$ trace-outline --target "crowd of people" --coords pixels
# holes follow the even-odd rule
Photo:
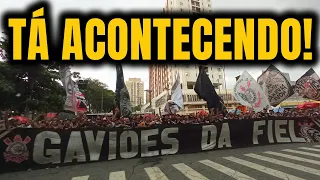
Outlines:
[[[157,115],[150,114],[138,115],[134,115],[130,118],[123,118],[115,116],[88,116],[84,114],[79,115],[72,119],[59,119],[55,117],[51,117],[49,118],[44,115],[38,117],[32,121],[22,122],[14,118],[10,118],[9,123],[10,128],[20,127],[25,128],[42,128],[65,129],[86,128],[90,127],[111,128],[117,127],[118,128],[135,128],[152,127],[157,126],[163,124],[167,125],[186,124],[207,124],[221,122],[228,120],[248,120],[265,118],[276,117],[288,117],[292,118],[299,117],[309,117],[317,119],[320,118],[320,108],[315,108],[311,109],[302,110],[296,109],[288,109],[281,112],[274,112],[273,110],[269,110],[265,109],[260,112],[256,112],[252,111],[236,113],[237,112],[221,112],[213,111],[209,113],[205,111],[201,111],[195,114],[185,115],[173,114],[161,116]]]

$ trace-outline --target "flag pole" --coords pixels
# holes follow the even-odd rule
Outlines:
[[[226,80],[225,76],[226,78],[225,73],[225,65],[223,65],[224,79],[224,84],[226,96],[227,103],[228,105],[228,95],[226,85]]]

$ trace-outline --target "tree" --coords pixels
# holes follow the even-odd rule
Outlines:
[[[0,92],[3,97],[0,102],[0,108],[5,109],[13,109],[18,110],[21,112],[25,111],[28,115],[29,110],[46,111],[60,111],[63,107],[65,93],[61,85],[58,81],[59,79],[58,66],[55,64],[44,65],[40,64],[34,65],[20,65],[16,64],[14,65],[10,64],[6,61],[0,61]],[[5,37],[0,40],[0,47],[3,55],[7,51],[8,45],[8,41]],[[7,56],[4,55],[1,57],[7,59]]]
[[[142,105],[138,105],[138,106],[133,107],[133,112],[140,111],[141,111],[141,109]]]
[[[96,79],[87,78],[87,79],[82,80],[80,84],[78,85],[81,92],[84,94],[89,106],[89,110],[92,112],[109,112],[113,110],[113,104],[115,96],[114,92],[111,90],[109,90],[105,84]],[[80,77],[80,74],[76,73],[78,74],[76,75]]]

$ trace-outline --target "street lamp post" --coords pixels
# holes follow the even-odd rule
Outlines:
[[[104,95],[103,97],[104,88],[102,88],[101,101],[101,113],[103,113],[103,103]]]
[[[226,85],[225,71],[225,65],[223,65],[222,68],[223,68],[224,78],[224,84],[225,90],[226,92],[225,91],[227,103],[228,105],[228,95]]]

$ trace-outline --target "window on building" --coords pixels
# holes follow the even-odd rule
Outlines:
[[[222,75],[219,75],[219,79],[222,79]]]
[[[181,12],[183,12],[183,9],[181,9]]]
[[[185,73],[186,76],[189,77],[189,73]]]
[[[183,3],[181,2],[180,1],[180,5],[183,6]]]
[[[192,0],[191,3],[194,7],[195,6],[199,7],[200,5],[200,3],[196,1]]]
[[[219,73],[221,70],[221,68],[217,68],[218,70]]]
[[[208,7],[211,7],[210,3],[209,5],[208,3]]]

